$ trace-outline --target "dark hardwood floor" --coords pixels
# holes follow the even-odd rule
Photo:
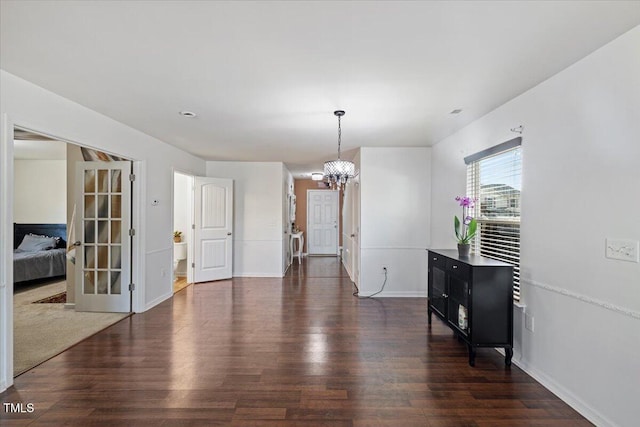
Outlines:
[[[189,286],[149,312],[133,315],[15,379],[15,385],[0,395],[1,403],[33,403],[34,413],[8,413],[0,406],[0,425],[93,426],[201,426],[224,425],[249,426],[581,426],[592,425],[517,367],[505,368],[502,356],[490,349],[479,349],[475,369],[468,366],[466,347],[453,336],[451,330],[435,319],[431,328],[427,324],[425,299],[415,298],[355,299],[352,285],[336,258],[311,258],[293,266],[284,279],[239,279]]]

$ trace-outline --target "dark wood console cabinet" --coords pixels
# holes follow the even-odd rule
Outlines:
[[[501,347],[505,349],[505,365],[510,366],[513,350],[513,266],[509,264],[484,257],[472,255],[464,258],[458,257],[457,250],[428,250],[428,323],[432,324],[432,313],[443,320],[468,347],[470,365],[475,366],[476,347]]]

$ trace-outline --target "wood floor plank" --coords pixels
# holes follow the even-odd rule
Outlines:
[[[0,408],[0,426],[216,426],[356,426],[360,427],[415,426],[586,426],[592,424],[514,365],[505,368],[502,356],[490,349],[479,349],[475,368],[468,365],[467,350],[439,320],[427,325],[425,298],[393,298],[360,300],[352,297],[353,287],[336,257],[306,258],[302,265],[295,264],[283,279],[242,278],[188,286],[148,312],[129,317],[15,379],[15,385],[0,395],[0,402],[33,403],[36,411],[31,414],[9,413]]]

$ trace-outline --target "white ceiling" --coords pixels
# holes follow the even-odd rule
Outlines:
[[[588,1],[550,2],[217,2],[197,1],[117,2],[1,1],[1,68],[194,154],[210,160],[243,160],[284,161],[293,172],[321,170],[321,162],[337,155],[337,122],[332,111],[343,108],[343,149],[348,157],[358,146],[423,146],[432,144],[558,72],[640,23],[640,2]],[[194,120],[178,116],[179,110],[192,110],[199,115]],[[464,110],[459,116],[448,113],[457,107]]]

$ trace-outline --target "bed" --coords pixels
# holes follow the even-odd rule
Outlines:
[[[14,224],[14,268],[13,281],[16,283],[46,278],[66,275],[66,224]]]

